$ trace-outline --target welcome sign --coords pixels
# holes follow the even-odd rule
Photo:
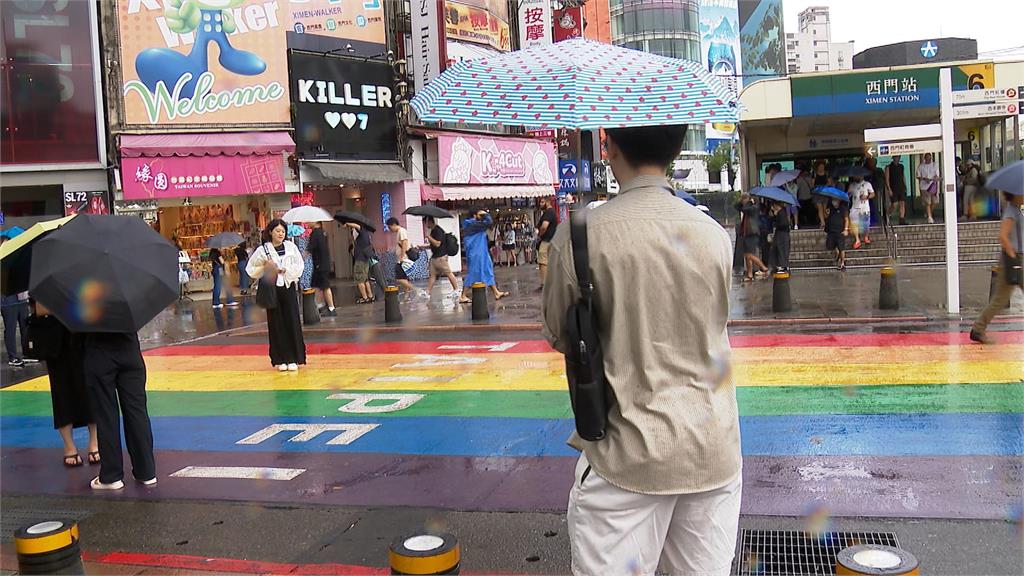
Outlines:
[[[161,0],[117,0],[124,119],[126,125],[231,125],[288,123],[288,109],[286,31],[291,23],[282,0],[189,0],[185,2],[165,2]]]
[[[362,60],[292,51],[290,57],[292,101],[295,109],[295,133],[297,154],[306,159],[367,160],[396,160],[398,131],[395,103],[396,99],[392,70],[387,62]]]

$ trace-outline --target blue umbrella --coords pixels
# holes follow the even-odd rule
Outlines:
[[[699,204],[697,199],[691,194],[685,191],[686,190],[677,189],[673,191],[675,195],[679,198],[684,200],[695,207]]]
[[[822,187],[817,187],[812,190],[812,194],[837,199],[849,203],[850,199],[847,193],[834,187],[826,186],[820,186]]]
[[[777,186],[782,186],[796,179],[800,174],[802,170],[794,169],[779,172],[774,175],[769,185],[774,187]]]
[[[1007,192],[1013,195],[1024,195],[1024,160],[1020,160],[1003,167],[991,174],[987,179],[986,187]]]
[[[798,201],[788,192],[780,188],[774,187],[756,187],[749,191],[750,195],[764,198],[792,205],[799,205]]]
[[[0,232],[0,236],[7,239],[11,239],[19,235],[25,231],[22,228],[17,226],[13,226],[7,229]]]
[[[417,93],[410,103],[421,121],[511,125],[550,128],[591,129],[601,127],[670,125],[737,121],[735,99],[722,82],[696,62],[674,59],[580,38],[489,57],[462,61],[445,71]]]

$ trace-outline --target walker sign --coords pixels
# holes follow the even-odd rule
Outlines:
[[[289,58],[292,82],[292,100],[295,106],[295,133],[297,154],[302,158],[390,160],[397,160],[397,119],[394,106],[394,81],[390,65],[381,61],[369,61],[296,52],[292,52]]]
[[[287,83],[286,39],[287,15],[282,10],[283,0],[191,0],[184,2],[153,0],[117,0],[124,117],[127,125],[228,125],[289,123]]]

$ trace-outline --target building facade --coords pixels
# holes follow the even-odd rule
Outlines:
[[[832,42],[829,8],[825,7],[809,7],[800,13],[798,19],[798,32],[786,34],[787,69],[790,74],[852,69],[853,65],[854,42]]]

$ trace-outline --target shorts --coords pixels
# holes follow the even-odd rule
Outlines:
[[[851,226],[857,231],[862,234],[866,234],[869,230],[870,224],[870,212],[852,211],[851,210],[850,215]]]
[[[314,267],[314,269],[311,280],[311,287],[322,290],[330,288],[329,268],[320,268]]]
[[[397,263],[394,270],[396,280],[409,280],[408,276],[405,271],[401,263]]]
[[[846,251],[846,242],[847,238],[840,233],[832,232],[828,232],[826,238],[826,246],[827,250],[833,250]]]
[[[361,284],[369,281],[369,261],[356,261],[354,264],[354,278],[357,283]]]
[[[745,255],[758,253],[760,249],[760,239],[759,235],[744,235],[740,241],[740,247],[741,253]]]
[[[923,206],[928,206],[938,204],[938,195],[927,191],[923,191],[921,195],[921,201]]]
[[[501,248],[505,251],[512,251],[516,249],[516,244],[503,244]]]
[[[451,272],[450,263],[449,265],[448,257],[431,258],[429,262],[429,275],[434,278],[439,277],[447,277]]]
[[[814,205],[828,205],[830,199],[824,196],[816,194],[812,196]]]
[[[546,241],[542,241],[539,246],[537,261],[538,264],[546,266],[548,264],[549,256],[550,242]]]

